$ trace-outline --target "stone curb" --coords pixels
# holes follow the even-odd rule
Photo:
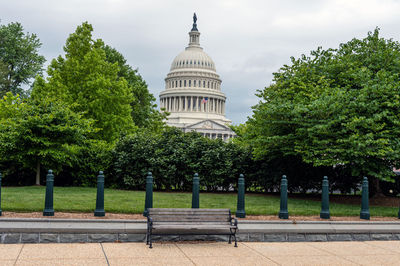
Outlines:
[[[89,242],[144,242],[147,225],[145,220],[111,220],[101,219],[91,220],[34,218],[1,218],[0,223],[0,243],[66,243]],[[237,236],[239,241],[258,242],[270,242],[339,241],[359,241],[382,240],[400,240],[400,221],[381,221],[377,222],[367,221],[297,221],[258,221],[240,220],[239,229]],[[155,240],[162,241],[177,241],[194,240],[217,241],[227,241],[227,236],[209,235],[200,236],[176,235],[170,236],[160,236]]]

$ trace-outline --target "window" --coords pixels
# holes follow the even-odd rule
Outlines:
[[[191,80],[189,80],[189,87],[191,87]]]
[[[210,88],[210,82],[208,80],[208,84],[207,88]]]
[[[184,87],[186,87],[186,80],[184,80]]]
[[[180,84],[179,87],[182,87],[182,80],[180,80],[179,83]]]
[[[175,83],[175,87],[178,87],[178,81],[176,79]]]
[[[194,87],[196,87],[196,80],[194,80]]]
[[[205,81],[203,81],[203,88],[205,88]]]

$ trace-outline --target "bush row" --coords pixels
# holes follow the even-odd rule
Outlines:
[[[245,175],[247,191],[272,192],[279,191],[280,179],[284,173],[288,178],[288,188],[290,192],[299,192],[320,191],[322,176],[329,176],[331,190],[347,193],[358,190],[360,185],[361,177],[355,177],[344,167],[314,167],[301,161],[301,158],[280,156],[276,158],[253,159],[251,147],[246,146],[232,142],[226,143],[218,139],[214,140],[205,138],[194,132],[190,133],[183,133],[177,128],[168,128],[158,133],[142,130],[133,135],[122,136],[113,148],[106,144],[96,144],[83,150],[79,160],[74,165],[64,167],[61,172],[56,173],[55,185],[62,186],[94,186],[96,182],[96,175],[99,170],[104,170],[106,177],[106,186],[116,188],[141,190],[145,188],[145,178],[148,171],[153,172],[155,190],[166,190],[191,191],[194,172],[199,174],[201,189],[208,191],[228,191],[236,188],[237,180],[241,172]],[[34,177],[33,172],[18,165],[8,164],[3,184],[10,185],[33,185]],[[387,191],[392,190],[395,195],[399,192],[398,182],[394,184],[383,182],[382,187]],[[370,181],[372,193],[377,183]],[[42,171],[42,178],[44,182],[46,172]]]

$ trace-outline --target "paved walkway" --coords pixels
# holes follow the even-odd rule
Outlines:
[[[337,242],[265,243],[243,242],[239,243],[239,247],[235,248],[227,243],[155,243],[153,249],[149,249],[144,243],[104,243],[68,244],[0,244],[0,265],[135,265],[273,265],[400,265],[400,241],[380,241],[352,242]]]

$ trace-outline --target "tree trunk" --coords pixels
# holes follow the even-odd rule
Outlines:
[[[37,162],[36,177],[36,185],[40,185],[40,161]]]
[[[376,191],[374,196],[372,197],[376,198],[385,197],[385,196],[382,191],[380,187],[380,183],[378,178],[374,178],[373,180],[375,188]]]

